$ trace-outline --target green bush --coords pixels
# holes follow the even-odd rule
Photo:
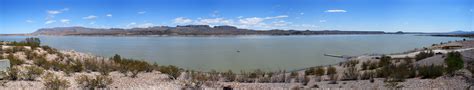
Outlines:
[[[418,54],[415,56],[415,60],[417,61],[430,57],[434,56],[434,52],[431,50],[427,51],[422,51]]]
[[[433,65],[429,66],[424,66],[418,67],[418,76],[420,76],[422,78],[436,78],[443,75],[444,71],[443,66]]]
[[[35,78],[39,77],[43,74],[44,70],[44,69],[41,68],[36,66],[27,66],[25,67],[26,71],[25,78],[27,80],[34,81],[35,79]]]
[[[46,89],[51,90],[58,90],[68,88],[70,85],[69,81],[66,80],[61,78],[60,77],[55,75],[52,73],[47,73],[43,78],[44,83],[43,83],[46,88]]]
[[[167,74],[171,76],[170,78],[174,78],[173,79],[177,78],[180,74],[182,70],[183,69],[181,69],[177,67],[172,65],[167,65],[169,66],[160,66],[159,70],[162,74],[163,73]]]
[[[85,89],[90,89],[103,88],[107,88],[108,85],[112,84],[112,79],[107,76],[101,75],[94,76],[96,77],[94,78],[84,75],[81,75],[76,78],[76,82],[80,85],[79,86]]]
[[[447,66],[446,71],[448,72],[446,73],[451,73],[455,72],[455,71],[460,69],[464,67],[463,64],[464,66],[464,61],[462,59],[462,55],[458,52],[449,52],[446,59],[445,58],[445,62]]]

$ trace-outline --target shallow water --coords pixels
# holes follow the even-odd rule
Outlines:
[[[334,64],[343,60],[337,58],[324,56],[323,54],[352,55],[358,55],[374,53],[396,53],[432,45],[432,44],[456,40],[462,40],[462,38],[454,37],[439,37],[406,35],[313,35],[311,36],[228,36],[210,37],[182,37],[136,36],[37,36],[42,40],[42,44],[48,45],[59,49],[68,50],[72,49],[76,51],[90,53],[97,55],[109,57],[115,54],[119,54],[124,57],[146,60],[152,62],[156,62],[162,65],[172,64],[189,69],[200,70],[216,70],[220,71],[229,70],[250,70],[254,69],[271,70],[290,70],[319,65]],[[23,40],[26,36],[0,36],[0,40]]]

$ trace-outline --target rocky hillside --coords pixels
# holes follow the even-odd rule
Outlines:
[[[307,31],[291,30],[260,30],[242,29],[232,26],[216,26],[212,27],[207,25],[187,25],[183,26],[178,26],[174,27],[164,26],[159,26],[144,28],[130,28],[132,29],[114,28],[105,29],[97,28],[75,27],[66,27],[46,28],[42,28],[31,34],[36,35],[306,35],[329,34],[384,34],[384,31],[341,31],[333,30],[315,31],[305,30]]]

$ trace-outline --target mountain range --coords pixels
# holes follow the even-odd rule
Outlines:
[[[228,25],[220,26],[214,26],[212,27],[208,25],[185,25],[183,26],[170,27],[168,26],[157,26],[145,28],[132,28],[128,29],[120,28],[110,28],[106,29],[102,28],[73,27],[66,27],[44,28],[40,29],[30,34],[35,35],[307,35],[330,34],[383,34],[386,32],[380,31],[350,31],[328,30],[315,31],[307,30],[281,30],[277,29],[271,30],[262,30],[244,29],[238,28],[234,26],[226,26]]]

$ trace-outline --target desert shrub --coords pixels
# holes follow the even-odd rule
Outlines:
[[[61,77],[55,75],[52,73],[47,73],[43,78],[44,83],[43,83],[45,87],[49,90],[55,90],[64,89],[70,86],[69,80],[68,82],[67,80],[60,78]]]
[[[94,72],[97,71],[98,71],[100,63],[99,65],[99,62],[96,61],[99,61],[93,58],[88,58],[90,59],[86,59],[83,61],[84,65],[83,63],[85,70]]]
[[[40,47],[47,52],[48,52],[48,54],[60,54],[58,50],[54,48],[50,48],[52,47],[45,45]],[[57,55],[59,56],[61,55]]]
[[[422,51],[418,54],[415,56],[415,60],[417,61],[430,57],[434,56],[434,52],[431,50],[427,51]]]
[[[41,67],[45,69],[50,69],[51,66],[52,68],[52,66],[49,61],[48,61],[43,57],[41,57],[33,61],[34,64]]]
[[[134,60],[128,65],[132,65],[130,66],[129,66],[131,71],[131,75],[132,73],[131,77],[136,77],[138,73],[142,72],[147,70],[150,65],[146,62],[142,61]]]
[[[159,69],[160,72],[163,73],[170,75],[170,78],[175,79],[179,76],[182,70],[183,69],[181,69],[177,67],[172,65],[167,65],[169,66],[160,66]]]
[[[413,62],[412,58],[411,58],[407,56],[404,58],[403,57],[404,62],[408,64],[412,64]]]
[[[381,67],[387,66],[391,64],[391,57],[390,56],[382,55],[379,62],[378,66]]]
[[[379,63],[372,61],[368,60],[368,61],[362,63],[361,68],[361,70],[372,70],[378,68],[377,65]]]
[[[38,77],[39,77],[43,74],[44,70],[44,69],[41,68],[36,66],[26,66],[25,69],[26,69],[25,78],[27,80],[33,81]]]
[[[467,65],[466,69],[472,73],[474,73],[474,61],[470,61],[472,62],[468,62]],[[472,75],[470,76],[474,78],[474,74],[470,74]]]
[[[21,64],[26,63],[24,61],[16,58],[13,54],[9,54],[7,58],[10,60],[10,66],[21,65]]]
[[[146,71],[146,72],[150,72],[154,70],[163,70],[158,68],[162,68],[157,65],[158,64],[151,65],[147,62],[139,60],[127,59],[121,58],[121,56],[117,54],[112,57],[111,56],[111,61],[112,59],[114,63],[119,64],[116,67],[118,71],[126,76],[128,76],[128,73],[131,73],[130,77],[135,77],[139,74],[138,73]],[[165,69],[172,69],[165,66],[161,66]],[[167,72],[166,70],[165,72]],[[174,78],[176,78],[175,76]],[[178,74],[179,76],[179,73]]]
[[[436,78],[443,75],[444,71],[443,70],[443,66],[433,65],[429,66],[424,66],[418,67],[418,76],[420,76],[422,78]]]
[[[76,82],[80,85],[79,86],[85,89],[89,89],[102,88],[107,88],[108,85],[112,84],[112,79],[107,76],[101,75],[94,76],[96,77],[94,78],[84,75],[81,75],[76,78]]]
[[[394,65],[386,65],[388,66],[381,67],[381,68],[376,70],[376,74],[378,74],[376,76],[380,78],[386,78],[392,73],[391,69],[395,67]]]
[[[305,71],[305,74],[308,75],[313,75],[320,76],[325,74],[325,69],[322,67],[313,67]]]
[[[2,52],[0,50],[0,59],[5,59],[5,57],[4,57]],[[1,49],[1,45],[0,47]]]
[[[10,80],[19,80],[21,76],[20,75],[20,70],[17,68],[19,67],[13,66],[9,68],[8,67],[7,74],[7,79]]]
[[[337,74],[336,68],[332,66],[329,66],[327,69],[327,75],[332,75]]]
[[[109,73],[113,71],[114,67],[111,63],[109,63],[102,59],[100,64],[98,70],[101,74],[102,75],[109,75]]]
[[[73,61],[70,65],[71,67],[69,68],[71,68],[73,72],[80,72],[84,70],[83,64],[78,60],[73,60]]]
[[[389,81],[399,82],[403,82],[406,78],[414,77],[416,72],[413,67],[413,66],[407,63],[404,62],[398,65],[392,65],[390,66],[395,66],[391,68],[392,71],[390,72],[388,77]]]
[[[344,65],[344,67],[354,67],[360,62],[357,60],[351,60],[347,61]]]
[[[450,74],[457,70],[458,70],[464,67],[464,65],[463,67],[464,63],[462,59],[462,55],[458,52],[449,52],[447,56],[447,58],[445,58],[445,62],[447,66],[446,69],[447,73],[451,73]]]
[[[222,73],[223,77],[225,78],[227,82],[231,82],[235,80],[236,76],[236,74],[231,71],[233,70],[229,70],[226,72]]]
[[[373,71],[365,71],[360,77],[361,80],[366,80],[374,78],[376,75],[377,74]]]
[[[341,80],[357,80],[359,76],[359,72],[358,72],[357,68],[353,67],[348,67],[344,72],[343,76],[342,76]]]

